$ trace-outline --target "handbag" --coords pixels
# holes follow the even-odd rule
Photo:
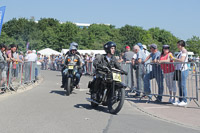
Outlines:
[[[185,64],[183,65],[182,66],[180,70],[175,70],[174,73],[173,80],[177,81],[181,81],[181,71],[183,68]],[[185,59],[185,61],[187,57],[189,55],[187,54]]]
[[[174,74],[173,80],[177,81],[181,81],[181,70],[176,70],[175,69]]]
[[[5,63],[0,63],[0,68],[2,71],[5,67]]]

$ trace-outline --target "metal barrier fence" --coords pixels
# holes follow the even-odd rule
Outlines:
[[[8,90],[17,90],[18,87],[24,84],[26,84],[32,82],[36,80],[35,78],[40,74],[40,66],[38,67],[36,63],[37,62],[26,62],[22,63],[10,62],[0,62],[0,89],[5,91]]]
[[[128,72],[128,76],[127,77],[123,76],[122,79],[124,83],[128,85],[129,88],[131,88],[131,92],[136,92],[136,94],[144,93],[142,94],[147,95],[148,95],[160,97],[165,96],[170,97],[170,96],[178,98],[185,98],[189,100],[194,100],[197,105],[199,106],[196,100],[198,101],[198,96],[199,92],[198,91],[200,87],[200,65],[194,62],[188,62],[186,63],[166,63],[158,64],[152,63],[144,65],[145,64],[135,65],[133,68],[132,64],[121,64],[121,65],[123,69],[124,70]],[[182,66],[187,65],[188,69],[185,77],[181,77],[185,79],[179,79],[176,82],[174,79],[175,77],[180,78],[180,76],[175,73],[177,72],[173,72],[169,74],[163,74],[163,70],[161,69],[161,65],[165,66],[163,67],[164,70],[166,66],[172,65],[175,69],[177,66]],[[185,80],[185,84],[186,86],[184,88],[184,80]]]
[[[122,69],[126,71],[129,75],[122,75],[122,82],[127,85],[127,87],[131,89],[129,90],[131,91],[127,92],[127,96],[131,96],[128,94],[131,93],[135,92],[139,94],[155,96],[156,97],[173,97],[185,99],[188,99],[189,101],[194,100],[195,103],[199,106],[197,102],[200,88],[200,63],[194,62],[180,63],[174,62],[176,63],[163,63],[159,64],[155,63],[149,63],[145,65],[144,64],[134,65],[134,66],[130,63],[121,63],[121,65]],[[187,65],[188,70],[187,71],[187,75],[185,81],[185,89],[181,84],[181,80],[176,81],[174,80],[174,76],[180,78],[180,76],[176,74],[174,70],[170,74],[166,73],[163,73],[163,69],[167,69],[164,67],[172,65],[174,69],[178,66],[182,66]],[[85,64],[86,68],[86,73],[92,75],[94,72],[93,64],[92,62],[88,62]],[[160,69],[163,64],[164,68]]]

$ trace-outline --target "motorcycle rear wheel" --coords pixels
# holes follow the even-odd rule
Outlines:
[[[111,114],[117,114],[121,109],[124,103],[125,96],[125,92],[124,88],[120,88],[113,90],[115,91],[114,94],[111,90],[108,102],[108,109]]]

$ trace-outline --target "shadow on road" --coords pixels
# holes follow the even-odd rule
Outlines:
[[[53,90],[49,93],[51,93],[60,94],[58,95],[66,96],[66,91],[54,90]],[[74,92],[72,92],[72,94],[77,94]]]
[[[151,101],[153,100],[147,101],[149,100],[145,99],[140,100],[140,98],[133,98],[135,99],[131,98],[126,98],[127,101],[130,101],[136,103],[145,103],[154,104],[167,105],[172,105],[168,102],[161,102]]]
[[[94,108],[89,104],[78,104],[74,105],[74,107],[82,109],[83,108],[87,109],[88,110],[95,110],[100,112],[109,113],[106,107],[100,106],[99,106],[95,108]]]

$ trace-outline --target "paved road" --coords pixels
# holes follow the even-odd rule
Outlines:
[[[66,133],[123,133],[170,133],[178,132],[185,133],[197,133],[198,131],[163,121],[149,116],[139,111],[133,106],[128,102],[126,101],[122,110],[118,115],[112,115],[108,113],[106,108],[101,106],[95,110],[91,108],[89,103],[87,102],[85,98],[90,96],[86,94],[87,90],[87,83],[90,78],[88,77],[82,77],[80,87],[81,85],[81,90],[75,90],[72,95],[68,97],[63,95],[65,92],[60,87],[60,81],[61,77],[59,72],[49,71],[42,71],[44,76],[44,81],[38,86],[28,91],[21,93],[11,95],[5,98],[0,98],[0,133]]]

